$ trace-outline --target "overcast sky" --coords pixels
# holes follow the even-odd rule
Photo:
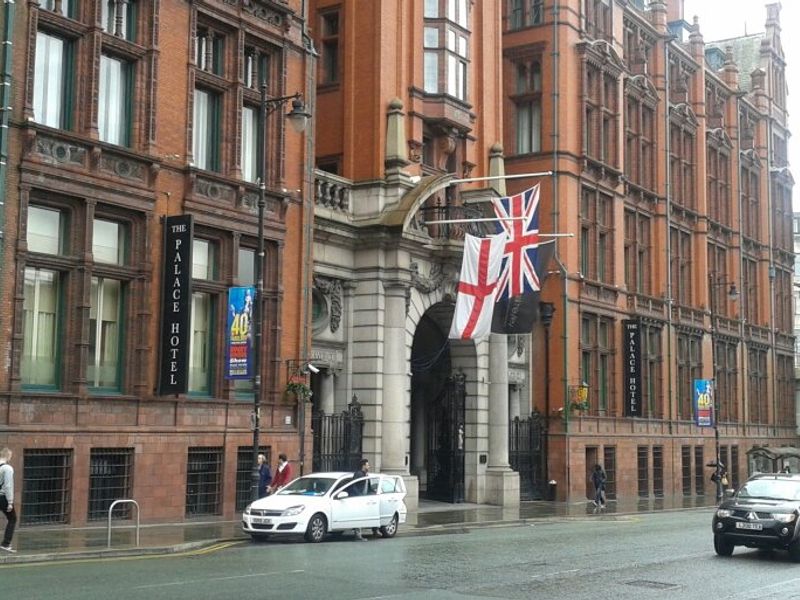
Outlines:
[[[766,13],[765,5],[772,3],[762,0],[685,0],[685,20],[692,24],[694,14],[699,17],[700,30],[706,42],[761,32],[765,31]],[[796,28],[800,20],[800,0],[783,0],[780,17],[781,27],[781,39],[787,66],[786,77],[788,89],[787,106],[789,113],[789,125],[794,134],[789,143],[788,156],[795,179],[800,181],[800,36]],[[796,187],[793,198],[795,210],[800,210],[800,195]]]

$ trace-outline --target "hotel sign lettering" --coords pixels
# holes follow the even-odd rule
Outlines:
[[[625,416],[634,417],[641,417],[642,387],[641,360],[641,323],[637,320],[623,320],[623,343],[624,353],[623,386],[625,401]]]
[[[168,216],[164,221],[162,304],[160,370],[158,395],[186,393],[188,389],[188,357],[190,338],[191,291],[193,224],[192,215]]]

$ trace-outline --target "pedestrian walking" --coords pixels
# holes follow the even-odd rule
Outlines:
[[[272,477],[269,465],[267,462],[266,457],[263,453],[259,453],[257,458],[258,462],[259,477],[258,490],[258,497],[261,498],[268,496],[268,489],[272,481]]]
[[[13,467],[9,464],[12,457],[12,452],[9,448],[5,447],[0,450],[0,509],[7,518],[7,522],[2,542],[0,545],[0,550],[11,553],[16,553],[11,544],[17,519],[13,503],[14,501],[14,472]]]
[[[267,489],[270,494],[275,493],[289,483],[292,479],[292,469],[285,453],[281,453],[279,456],[279,462],[274,476],[272,479],[271,484]]]
[[[605,508],[606,502],[606,497],[605,488],[607,477],[603,468],[600,464],[596,464],[592,473],[591,478],[595,492],[595,496],[593,502],[594,506],[597,506],[601,508]]]

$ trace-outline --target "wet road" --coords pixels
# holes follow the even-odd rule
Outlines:
[[[373,539],[363,544],[344,538],[312,546],[301,542],[245,543],[212,552],[179,556],[8,566],[0,568],[0,585],[3,597],[18,600],[58,599],[69,600],[190,599],[194,600],[283,598],[302,599],[326,598],[343,599],[562,599],[714,599],[718,598],[787,600],[800,598],[800,566],[790,562],[785,553],[766,553],[738,548],[730,560],[714,556],[710,530],[711,508],[681,512],[619,516],[588,515],[584,518],[383,540]]]

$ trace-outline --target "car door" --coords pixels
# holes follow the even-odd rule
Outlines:
[[[387,526],[397,509],[397,503],[400,495],[396,493],[396,481],[395,477],[385,476],[381,478],[380,487],[379,503],[380,507],[380,522],[381,526]]]
[[[334,492],[332,502],[331,515],[332,529],[342,529],[366,527],[377,527],[379,522],[379,507],[377,487],[373,490],[368,478],[361,478],[355,480],[339,491]]]

